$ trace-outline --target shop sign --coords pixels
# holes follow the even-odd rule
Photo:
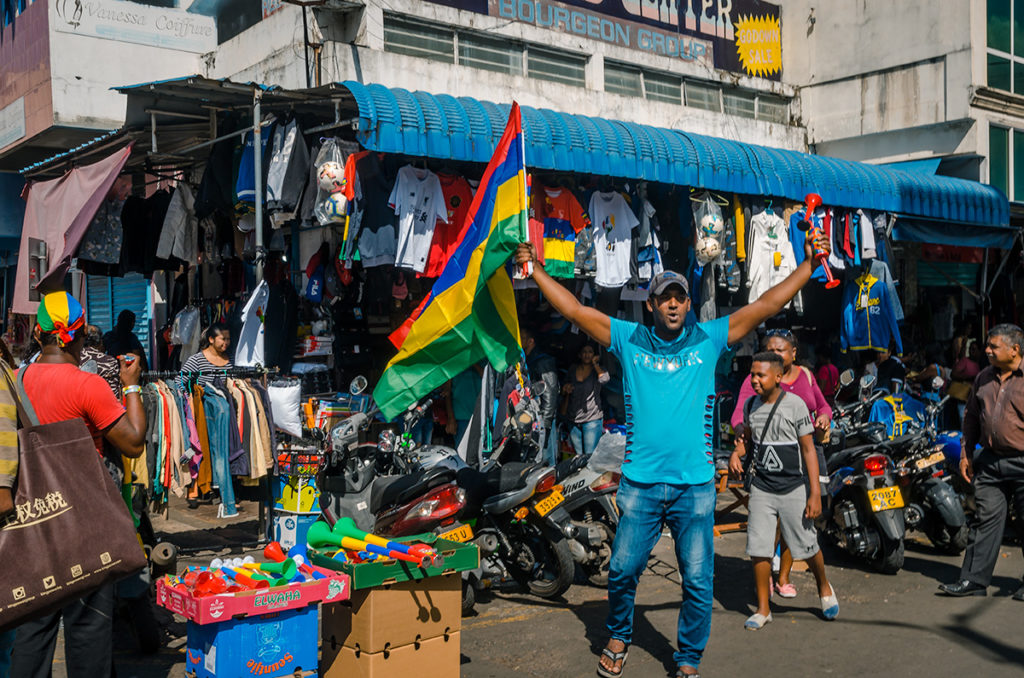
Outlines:
[[[26,136],[26,130],[25,107],[24,97],[22,97],[0,110],[0,150]]]
[[[429,0],[435,3],[537,26],[662,56],[705,62],[717,69],[777,80],[782,78],[780,6],[757,0]]]
[[[217,26],[214,18],[177,9],[156,7],[119,0],[85,0],[81,2],[54,3],[53,16],[54,31],[195,53],[206,53],[214,50],[217,45]]]

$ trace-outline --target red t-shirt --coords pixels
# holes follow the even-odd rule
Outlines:
[[[437,219],[435,226],[427,264],[422,276],[433,278],[439,277],[465,234],[467,225],[465,220],[473,199],[473,192],[468,182],[460,176],[438,174],[447,208],[447,223]]]
[[[94,440],[98,452],[102,457],[103,443],[103,431],[114,424],[125,412],[124,407],[115,398],[109,386],[103,378],[96,374],[84,372],[72,364],[47,364],[35,363],[25,367],[24,384],[26,393],[34,408],[40,424],[48,424],[79,418],[84,420]]]

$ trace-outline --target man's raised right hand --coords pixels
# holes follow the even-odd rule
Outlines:
[[[535,265],[537,260],[535,247],[532,243],[527,242],[518,244],[515,254],[515,261],[517,264],[521,264],[533,262]]]

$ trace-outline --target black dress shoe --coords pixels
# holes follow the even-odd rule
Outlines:
[[[947,595],[956,597],[975,596],[987,596],[987,587],[972,582],[968,580],[961,580],[950,584],[942,584],[938,587],[941,592]],[[1024,586],[1021,590],[1024,591]]]
[[[1022,584],[1012,596],[1013,599],[1019,601],[1024,601],[1024,584]]]

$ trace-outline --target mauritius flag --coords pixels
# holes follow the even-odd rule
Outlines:
[[[519,104],[513,103],[507,125],[493,156],[485,171],[466,218],[469,223],[462,240],[428,295],[404,326],[391,335],[392,340],[399,348],[398,354],[390,361],[373,393],[374,399],[384,416],[390,420],[431,391],[485,357],[499,372],[517,361],[521,351],[513,287],[504,265],[519,243],[526,239],[528,221],[525,162]]]

